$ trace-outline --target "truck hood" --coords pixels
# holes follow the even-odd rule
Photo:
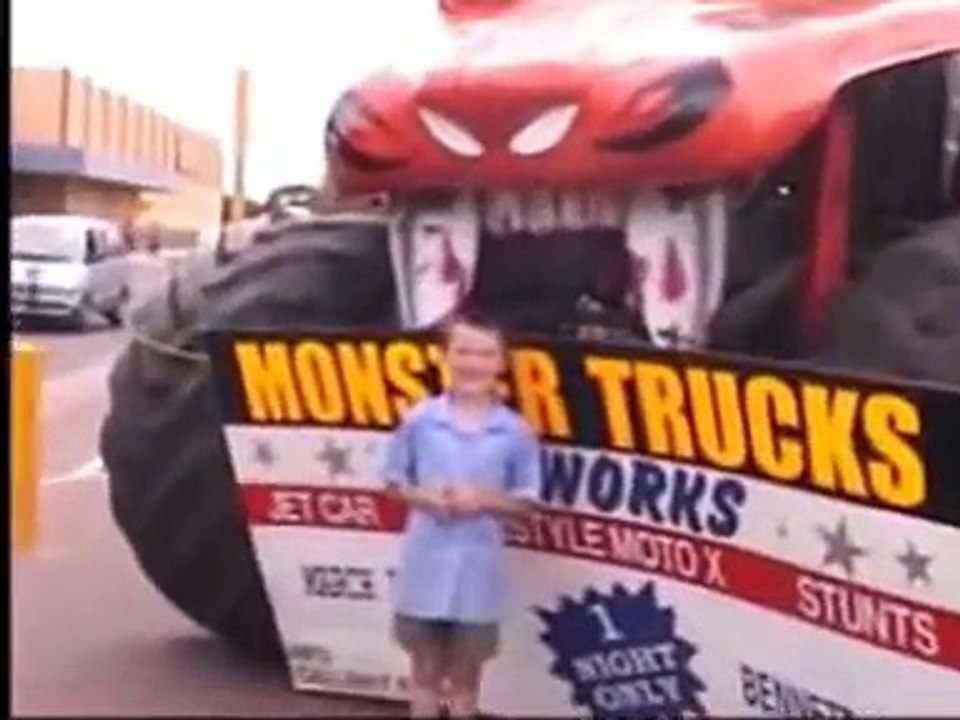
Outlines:
[[[785,153],[821,120],[834,95],[848,82],[885,67],[960,48],[960,4],[953,0],[524,0],[492,3],[475,1],[491,8],[476,16],[468,12],[438,19],[431,32],[418,39],[413,58],[372,76],[345,94],[332,112],[325,132],[332,181],[346,192],[390,192],[439,187],[508,188],[548,184],[563,187],[608,185],[642,181],[657,186],[705,182],[764,168]]]

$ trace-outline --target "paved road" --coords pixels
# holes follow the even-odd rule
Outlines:
[[[380,705],[291,693],[283,668],[265,667],[234,655],[187,620],[163,600],[143,578],[110,517],[106,487],[96,461],[97,431],[106,409],[106,376],[113,358],[127,340],[127,331],[97,328],[86,335],[34,327],[17,334],[47,348],[44,393],[44,483],[41,489],[41,543],[32,555],[13,560],[13,711],[15,715],[122,715],[265,716],[382,715],[390,709]],[[137,292],[141,296],[163,279],[159,267],[146,265],[140,268]]]

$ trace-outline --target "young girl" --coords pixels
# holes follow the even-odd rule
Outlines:
[[[496,382],[506,363],[505,338],[497,326],[476,315],[462,314],[449,323],[445,336],[445,357],[451,378],[448,392],[421,402],[410,411],[390,441],[385,480],[410,506],[396,585],[395,636],[411,658],[411,713],[413,717],[437,717],[444,706],[454,718],[475,716],[483,664],[496,654],[499,636],[499,612],[504,589],[504,572],[502,516],[526,514],[539,498],[541,475],[538,441],[521,416],[499,402]]]

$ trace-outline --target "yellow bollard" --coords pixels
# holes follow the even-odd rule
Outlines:
[[[15,341],[11,344],[11,435],[12,537],[14,552],[32,551],[38,541],[38,502],[41,467],[41,423],[40,410],[41,402],[43,351],[39,347],[26,343]]]

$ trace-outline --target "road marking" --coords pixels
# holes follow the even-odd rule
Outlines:
[[[44,486],[51,486],[83,481],[100,480],[104,479],[106,475],[104,463],[100,457],[95,457],[81,466],[66,473],[50,478],[45,478],[40,482]]]

